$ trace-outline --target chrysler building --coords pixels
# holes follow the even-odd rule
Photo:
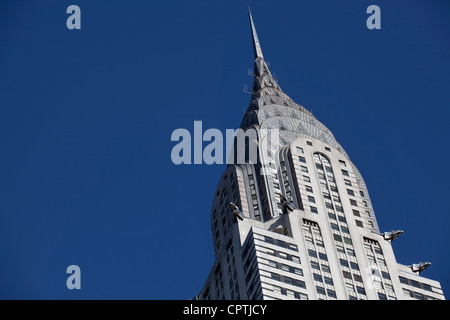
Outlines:
[[[397,300],[413,299],[432,300],[445,300],[440,282],[423,277],[430,263],[415,261],[407,265],[397,263],[392,247],[391,241],[401,241],[402,230],[379,230],[368,189],[359,171],[330,130],[302,106],[294,102],[280,87],[272,75],[264,57],[250,10],[249,16],[254,55],[254,81],[251,100],[240,127],[244,132],[255,131],[255,138],[246,140],[246,149],[251,149],[249,145],[255,143],[256,161],[249,160],[253,155],[243,157],[244,161],[235,161],[228,165],[219,182],[212,205],[211,222],[215,255],[215,262],[205,283],[196,299],[228,299],[235,300],[280,299]],[[277,132],[276,140],[270,130]]]

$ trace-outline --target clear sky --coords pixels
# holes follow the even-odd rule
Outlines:
[[[441,281],[445,294],[450,295],[449,255],[450,129],[450,2],[446,0],[412,1],[357,0],[275,1],[179,1],[97,0],[23,1],[1,0],[0,9],[0,299],[189,299],[200,291],[214,261],[210,219],[212,200],[225,165],[174,165],[171,161],[171,133],[179,127],[193,131],[194,120],[203,121],[203,128],[237,129],[251,97],[242,91],[243,85],[253,85],[247,70],[254,67],[247,8],[250,4],[264,54],[285,93],[308,109],[331,130],[364,176],[381,230],[401,229],[406,232],[392,244],[399,263],[433,262],[422,275]],[[81,267],[81,290],[67,290],[66,285],[66,267],[73,264]],[[81,7],[81,30],[68,30],[66,9],[71,3]],[[371,3],[381,7],[381,30],[368,30],[366,9]]]

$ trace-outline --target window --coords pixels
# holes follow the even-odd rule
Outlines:
[[[279,275],[275,273],[271,273],[271,278],[275,280],[280,281],[280,275]]]
[[[277,268],[277,263],[275,261],[269,260],[268,261],[269,266],[276,268]]]
[[[284,283],[291,284],[292,286],[293,282],[293,279],[289,277],[284,277]]]
[[[322,277],[321,275],[314,273],[313,272],[313,277],[315,281],[322,282],[323,282]]]
[[[344,237],[343,236],[344,242],[345,243],[351,245],[352,245],[352,240],[350,238]]]
[[[327,289],[327,293],[329,297],[336,298],[337,298],[335,291],[331,290],[332,289]]]
[[[315,198],[311,196],[308,196],[308,201],[312,203],[315,203]]]
[[[360,190],[359,192],[362,197],[366,197],[365,196],[364,192]]]
[[[341,266],[345,267],[349,267],[348,261],[344,259],[339,259],[340,263]]]
[[[293,256],[291,257],[293,262],[300,264],[301,262],[300,263],[300,258],[296,256]]]
[[[308,255],[311,257],[317,258],[317,254],[316,251],[309,249],[308,250]]]
[[[358,210],[353,209],[353,212],[354,216],[360,217],[360,214]]]
[[[353,284],[349,283],[346,282],[345,285],[346,288],[349,293],[355,293],[355,290]]]
[[[348,171],[341,169],[343,170],[341,170],[343,175],[349,177],[349,175]]]
[[[351,181],[346,179],[344,179],[345,185],[350,186],[352,186]]]
[[[353,273],[354,280],[359,282],[363,283],[362,277],[360,275],[354,274]]]
[[[341,231],[344,233],[349,234],[349,229],[347,227],[343,226],[341,226]]]
[[[329,147],[325,147],[325,150],[329,152],[331,152],[331,149]]]
[[[325,294],[325,289],[323,287],[317,286],[316,285],[316,290],[318,294],[326,295]]]
[[[387,300],[387,299],[386,295],[380,292],[378,292],[379,301],[380,300]]]
[[[308,173],[308,168],[304,166],[301,166],[301,171],[307,173]]]
[[[359,265],[358,264],[354,262],[350,262],[351,268],[355,270],[359,270]]]
[[[367,255],[367,257],[370,263],[372,264],[376,264],[376,261],[374,257],[370,255]]]
[[[347,189],[347,191],[348,195],[353,196],[355,196],[354,191],[350,189]]]
[[[359,227],[363,227],[363,222],[359,220],[355,220],[357,226]]]
[[[299,300],[308,300],[308,295],[307,295],[303,293],[299,293],[299,297],[298,295]]]
[[[399,276],[399,279],[402,284],[406,284],[409,285],[408,280],[409,279]]]
[[[330,219],[335,220],[336,220],[336,215],[334,213],[330,212],[328,212],[328,215]]]
[[[293,279],[293,285],[304,289],[306,288],[306,285],[304,281],[296,280],[298,279]]]
[[[427,284],[423,283],[422,286],[423,284],[423,289],[431,292],[433,291],[431,286]]]
[[[274,243],[273,239],[267,236],[265,236],[264,239],[266,243],[274,244],[272,243]]]
[[[303,156],[299,156],[299,161],[303,163],[306,163],[306,160]]]
[[[319,252],[319,257],[321,260],[328,261],[327,256],[326,254]]]
[[[277,240],[277,245],[284,248],[286,247],[286,243],[285,242],[281,240]]]
[[[294,298],[295,296],[295,292],[292,290],[286,289],[286,295],[291,298]]]
[[[307,145],[312,146],[312,142],[308,141],[307,140]]]
[[[304,181],[307,182],[311,182],[311,181],[309,177],[304,175],[303,178]]]
[[[359,286],[356,286],[357,291],[359,294],[366,295],[366,292],[364,288]]]
[[[288,255],[286,253],[282,252],[278,252],[279,257],[283,258],[284,259],[288,259]]]
[[[312,206],[310,206],[310,209],[312,213],[318,214],[318,211],[316,207]]]
[[[320,267],[318,263],[313,261],[311,261],[311,268],[316,270],[320,270]]]
[[[345,254],[345,251],[343,246],[341,245],[336,245],[336,248],[337,252]]]
[[[352,279],[351,273],[346,271],[342,271],[343,273],[344,278],[348,279]]]
[[[334,223],[330,223],[332,229],[338,231],[339,231],[339,226],[338,225]]]
[[[385,289],[390,292],[394,292],[393,286],[390,284],[388,283],[383,284],[385,285]]]
[[[323,272],[326,272],[331,273],[330,269],[328,265],[322,264],[321,267]]]
[[[313,190],[312,187],[307,185],[305,187],[307,192],[311,192],[312,194]]]
[[[273,291],[276,293],[281,294],[282,292],[281,290],[282,288],[278,286],[272,285]]]
[[[332,278],[324,276],[324,282],[329,285],[334,285]]]
[[[293,273],[297,274],[298,275],[303,276],[303,271],[301,269],[297,268],[294,267],[293,269]]]
[[[341,160],[339,160],[340,165],[344,166],[345,168],[346,166],[346,165],[345,161]]]
[[[296,147],[298,153],[303,154],[304,153],[303,148],[299,147]]]
[[[357,203],[354,199],[350,199],[350,204],[354,206],[357,206]]]
[[[342,241],[342,237],[340,235],[334,234],[333,233],[333,237],[335,241],[343,242]]]

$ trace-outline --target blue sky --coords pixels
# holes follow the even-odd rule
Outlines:
[[[188,299],[199,292],[214,260],[210,222],[210,211],[214,193],[225,165],[174,165],[171,161],[171,133],[178,128],[193,130],[194,120],[203,120],[203,128],[237,128],[251,97],[242,91],[243,84],[253,84],[246,71],[254,66],[247,11],[250,4],[264,54],[284,91],[297,102],[302,104],[330,129],[364,176],[381,230],[403,229],[405,233],[393,245],[398,262],[406,264],[429,260],[433,265],[422,275],[441,281],[445,294],[450,288],[448,226],[450,222],[448,200],[450,173],[448,164],[450,109],[450,3],[445,0],[419,1],[280,1],[99,1],[4,1],[0,5],[0,299]],[[82,290],[67,290],[65,269],[73,263],[81,267]],[[367,30],[365,9],[373,3],[381,7],[381,30]],[[73,3],[81,7],[82,30],[68,30],[66,8]]]

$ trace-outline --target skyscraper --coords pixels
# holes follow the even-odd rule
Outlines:
[[[197,299],[382,299],[445,299],[439,282],[425,278],[420,274],[431,264],[426,262],[408,265],[397,264],[391,244],[404,231],[398,230],[380,232],[366,185],[359,171],[330,131],[307,110],[295,102],[284,93],[272,75],[264,58],[250,10],[249,15],[254,53],[254,81],[251,101],[240,127],[244,131],[244,151],[235,146],[243,161],[236,161],[240,156],[233,156],[218,185],[213,203],[211,221],[215,254],[215,263]],[[254,137],[245,138],[248,132],[254,132]]]

